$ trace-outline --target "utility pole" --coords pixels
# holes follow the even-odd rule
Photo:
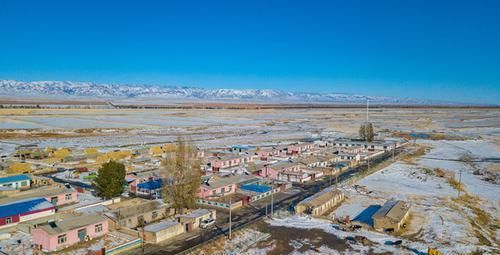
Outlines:
[[[144,220],[141,221],[142,232],[141,239],[142,239],[141,242],[142,254],[146,253],[145,252],[145,239]]]
[[[329,186],[333,185],[332,184],[332,176],[334,173],[334,166],[332,166],[331,174],[330,177],[329,182]]]
[[[462,173],[462,169],[460,169],[459,174],[459,185],[457,191],[458,189],[458,197],[460,197],[461,182]]]
[[[271,193],[271,219],[273,218],[274,214],[274,199],[273,197],[274,193]]]
[[[369,121],[369,101],[367,98],[366,105],[366,115],[365,132],[365,140],[367,148],[367,172],[371,171],[370,170],[370,162],[369,155],[368,138],[368,134],[367,129]]]
[[[367,98],[366,107],[366,125],[369,121],[369,101]]]
[[[268,203],[266,200],[265,211],[266,219],[268,216]]]
[[[394,145],[394,147],[392,151],[392,161],[395,162],[395,155],[396,145]]]
[[[340,173],[340,172],[336,174],[336,188],[338,188],[338,176]]]
[[[229,240],[231,240],[232,234],[232,207],[231,198],[230,196],[229,203]]]

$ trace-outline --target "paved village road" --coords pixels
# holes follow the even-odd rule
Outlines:
[[[180,254],[184,254],[210,240],[218,237],[222,235],[227,236],[229,231],[229,220],[228,213],[217,209],[217,225],[213,229],[202,231],[197,231],[188,236],[182,236],[167,244],[163,245],[146,245],[144,252],[139,248],[126,253],[127,254],[140,254],[157,255]],[[292,210],[297,203],[329,186],[336,181],[334,177],[332,181],[328,176],[320,180],[310,184],[294,185],[293,189],[299,192],[287,192],[275,196],[274,203],[274,211],[283,210]],[[233,211],[232,229],[233,231],[251,224],[266,217],[266,212],[270,213],[270,209],[266,210],[266,204],[270,199],[268,198],[255,205],[247,206],[243,208]],[[343,182],[350,177],[357,174],[368,170],[367,164],[364,164],[342,173],[338,177],[338,183]],[[391,158],[393,154],[389,152],[376,157],[370,161],[370,165],[374,166],[379,163]],[[395,153],[396,156],[401,153],[403,149],[399,148]]]

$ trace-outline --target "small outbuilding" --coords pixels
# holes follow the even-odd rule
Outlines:
[[[179,220],[179,222],[183,225],[185,232],[190,232],[200,227],[200,224],[205,220],[212,219],[216,220],[216,211],[211,209],[196,209],[198,210],[194,210],[189,213],[177,216]]]
[[[314,216],[319,216],[324,214],[340,203],[345,197],[344,193],[337,189],[330,187],[312,196],[305,199],[298,204],[295,209],[296,213],[303,213],[310,214]]]
[[[149,225],[144,228],[144,235],[146,242],[154,243],[158,243],[167,240],[180,234],[184,233],[184,228],[182,224],[178,222],[174,221],[162,221],[157,223]]]
[[[389,200],[372,216],[374,229],[378,231],[390,232],[394,232],[399,231],[408,217],[410,208],[409,204],[403,201],[399,200]]]
[[[30,188],[31,184],[31,180],[29,176],[24,174],[20,174],[22,175],[14,175],[0,178],[0,187],[5,187],[17,189],[25,189]]]

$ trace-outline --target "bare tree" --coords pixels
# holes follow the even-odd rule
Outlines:
[[[366,140],[366,135],[365,124],[362,124],[359,129],[359,137],[364,140]]]
[[[374,138],[374,132],[372,122],[371,124],[370,122],[366,124],[365,128],[366,136],[365,138],[368,142],[372,142]]]
[[[196,147],[181,137],[179,137],[175,145],[175,150],[167,154],[167,158],[163,161],[162,166],[160,171],[160,175],[163,181],[164,185],[162,193],[164,201],[171,204],[176,211],[186,208],[194,208],[196,201],[196,194],[200,188],[201,180],[201,174],[200,163],[196,156]]]
[[[372,142],[374,138],[374,135],[373,124],[369,122],[368,123],[362,124],[359,129],[358,133],[359,133],[360,138],[368,142]]]

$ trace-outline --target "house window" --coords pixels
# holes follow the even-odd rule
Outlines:
[[[67,238],[66,234],[64,234],[57,237],[58,244],[62,244],[66,243],[67,239]]]
[[[158,217],[158,213],[155,211],[152,212],[152,217],[151,215],[152,219],[156,219]]]
[[[103,227],[102,224],[99,224],[95,225],[95,232],[98,233],[102,231],[103,231]]]
[[[66,194],[65,195],[65,200],[71,200],[72,198],[72,194],[70,193]]]
[[[8,217],[7,219],[6,217],[6,224],[11,224],[12,222],[12,218]]]
[[[28,185],[27,181],[22,181],[21,184],[22,188],[23,187]]]
[[[223,186],[221,189],[221,193],[224,193],[225,192],[225,188]]]
[[[215,195],[216,194],[216,190],[213,190],[212,193],[212,195]]]

